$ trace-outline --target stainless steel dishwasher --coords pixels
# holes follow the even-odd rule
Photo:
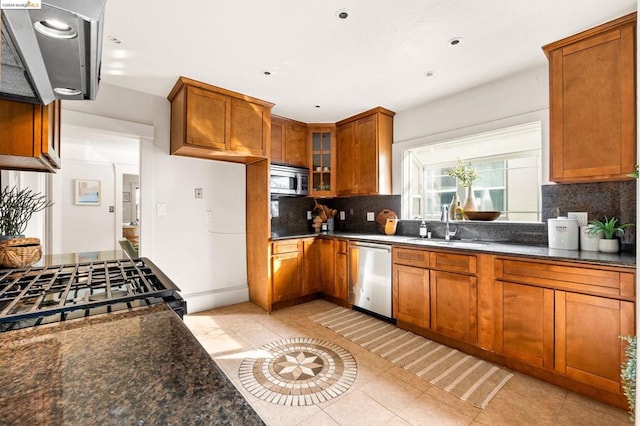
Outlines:
[[[362,242],[349,242],[349,301],[353,305],[387,318],[392,318],[392,268],[391,245]]]

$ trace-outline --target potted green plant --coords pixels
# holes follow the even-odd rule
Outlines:
[[[457,159],[457,163],[455,167],[446,169],[445,171],[448,176],[457,178],[460,182],[462,186],[466,188],[466,199],[463,207],[463,211],[476,211],[477,207],[475,198],[472,187],[473,181],[478,177],[473,166],[469,161],[466,162],[460,159]]]
[[[18,191],[17,187],[10,188],[5,186],[0,193],[0,267],[23,267],[37,262],[42,254],[39,238],[25,238],[23,234],[33,214],[51,206],[53,202],[47,200],[45,196],[26,188]]]
[[[615,217],[608,218],[605,216],[604,220],[596,220],[589,222],[588,229],[589,234],[600,234],[601,238],[598,243],[598,248],[600,252],[616,253],[620,250],[618,236],[624,233],[625,228],[633,225],[629,223],[618,224],[618,219]]]

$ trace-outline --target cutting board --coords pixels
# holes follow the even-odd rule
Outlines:
[[[385,228],[386,222],[388,218],[398,217],[397,213],[396,213],[392,210],[388,209],[384,209],[377,214],[376,219],[376,225],[379,232],[383,234],[385,233]]]

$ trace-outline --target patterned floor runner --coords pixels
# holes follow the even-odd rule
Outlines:
[[[428,381],[436,386],[477,407],[484,408],[500,389],[506,384],[513,374],[505,369],[475,357],[440,344],[370,316],[354,310],[339,307],[329,311],[309,317],[315,322],[343,336],[376,354]]]

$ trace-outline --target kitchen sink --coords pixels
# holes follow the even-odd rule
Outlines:
[[[489,242],[486,242],[474,240],[451,240],[437,239],[413,238],[408,241],[413,244],[417,244],[427,246],[445,247],[458,248],[483,248],[490,244]]]

